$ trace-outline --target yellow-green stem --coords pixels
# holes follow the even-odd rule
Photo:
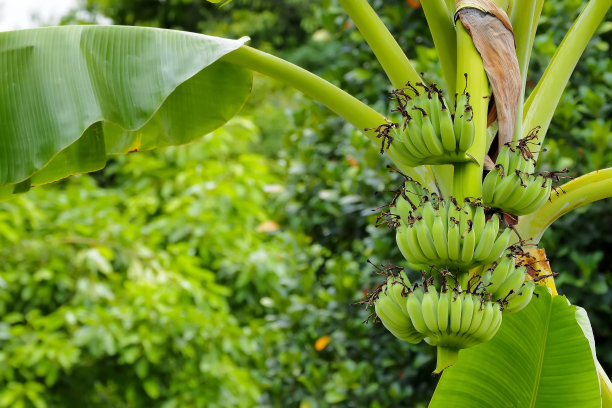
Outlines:
[[[517,226],[518,231],[522,238],[531,238],[533,243],[538,243],[546,229],[557,219],[568,212],[583,205],[599,200],[612,197],[612,168],[592,172],[575,179],[562,186],[559,190],[559,195],[553,192],[549,201],[544,204],[541,208],[532,213],[520,218],[519,224]]]
[[[590,0],[563,39],[542,77],[524,105],[523,136],[537,126],[541,126],[538,141],[543,142],[549,125],[567,83],[581,55],[590,39],[612,5],[612,0]],[[534,155],[536,159],[540,152],[536,151]]]
[[[459,350],[438,346],[437,349],[437,364],[434,373],[439,374],[445,369],[452,365],[456,362],[458,358]]]
[[[417,82],[421,80],[419,75],[410,62],[399,45],[375,12],[366,0],[339,0],[339,3],[351,18],[367,42],[395,88],[399,88],[404,87],[407,81]]]
[[[466,82],[464,74],[467,74],[467,91],[470,95],[470,104],[472,105],[475,130],[475,135],[473,144],[467,152],[474,160],[469,162],[456,164],[454,175],[454,195],[459,201],[467,197],[480,197],[482,193],[482,175],[484,159],[487,142],[487,114],[489,90],[487,78],[480,55],[476,49],[471,38],[459,20],[457,20],[457,93],[461,94],[465,87]]]
[[[447,5],[443,0],[429,0],[421,3],[440,61],[443,75],[446,83],[446,90],[450,95],[456,87],[456,60],[457,56],[456,45],[456,34],[453,22],[453,15],[454,7],[450,11]]]
[[[340,4],[351,18],[370,47],[395,88],[403,88],[408,81],[415,83],[422,80],[410,61],[394,38],[379,17],[366,0],[339,0]],[[419,167],[420,172],[429,171],[429,178],[434,179],[438,192],[443,195],[448,193],[452,188],[452,172],[447,168],[427,165],[423,168]],[[445,74],[451,69],[454,73],[454,65],[455,55],[453,42],[453,46],[443,48],[444,53],[440,57]],[[451,16],[447,14],[447,20],[439,24],[445,27],[445,41],[449,40],[454,41],[454,31]],[[452,38],[447,36],[449,27],[452,32]],[[453,50],[450,54],[446,50]],[[442,0],[434,0],[438,2]]]
[[[244,45],[243,47],[226,55],[222,59],[228,62],[254,70],[270,77],[281,81],[293,87],[326,106],[359,129],[373,128],[385,122],[385,117],[349,94],[330,83],[306,70],[277,57]],[[393,149],[386,153],[403,172],[433,191],[437,189],[431,173],[424,167],[409,167],[401,165]],[[367,136],[376,143],[380,144],[373,131],[368,131]]]

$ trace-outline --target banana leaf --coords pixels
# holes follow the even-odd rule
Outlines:
[[[239,111],[250,94],[252,82],[252,71],[218,60],[243,45],[247,39],[232,40],[185,32],[151,28],[112,26],[64,26],[0,33],[0,196],[25,191],[32,185],[44,184],[72,174],[100,169],[105,165],[107,155],[187,143],[221,126]]]
[[[600,387],[591,341],[592,335],[584,309],[569,304],[564,296],[552,296],[545,287],[539,286],[529,306],[518,313],[504,316],[500,330],[490,342],[460,351],[458,363],[444,371],[429,407],[537,407],[592,408],[601,406]]]

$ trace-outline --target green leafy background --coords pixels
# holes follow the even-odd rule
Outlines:
[[[368,313],[353,304],[380,281],[365,261],[401,263],[390,231],[374,228],[372,211],[383,199],[374,192],[387,189],[394,183],[376,149],[362,135],[319,105],[265,78],[257,77],[253,94],[242,114],[226,127],[187,146],[113,157],[104,170],[39,187],[0,206],[0,407],[80,407],[199,406],[210,407],[361,407],[426,406],[438,380],[430,375],[435,365],[433,348],[400,343],[379,325],[362,324]],[[254,46],[271,51],[320,74],[384,112],[388,82],[359,34],[335,2],[234,0],[221,8],[196,0],[169,0],[164,2],[92,0],[80,4],[90,14],[72,13],[64,22],[94,22],[102,14],[118,23],[173,28],[235,38],[250,35]],[[543,168],[570,167],[575,176],[611,163],[612,69],[609,53],[612,26],[605,22],[587,48],[550,128]],[[598,203],[562,218],[543,238],[562,292],[589,312],[602,365],[612,371],[612,333],[608,323],[612,305],[610,258],[612,215],[609,204]],[[409,7],[405,1],[371,1],[415,64],[433,80],[441,77],[421,10]],[[582,3],[570,0],[545,3],[545,17],[534,45],[534,60],[528,86],[532,88]],[[329,335],[329,345],[317,351],[316,340]]]

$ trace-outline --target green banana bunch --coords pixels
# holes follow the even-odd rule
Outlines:
[[[498,155],[495,166],[486,176],[483,182],[483,195],[482,200],[484,205],[502,210],[515,215],[523,215],[531,213],[541,207],[550,197],[553,179],[534,174],[534,162],[524,150],[504,145]]]
[[[413,325],[408,313],[406,303],[410,282],[403,270],[398,277],[393,276],[389,276],[379,291],[374,302],[375,313],[388,331],[401,340],[416,344],[420,342],[424,337],[421,333],[416,330]]]
[[[397,152],[400,160],[407,166],[416,166],[424,164],[445,164],[455,162],[463,162],[471,159],[465,153],[472,145],[474,138],[474,125],[472,119],[472,109],[469,103],[469,94],[465,93],[458,96],[454,116],[450,111],[449,107],[441,91],[434,83],[427,85],[420,83],[412,84],[408,82],[406,88],[396,89],[391,93],[398,106],[394,111],[400,112],[402,125],[393,121],[390,125],[382,125],[376,129],[383,145],[380,152],[384,152],[385,143]]]
[[[535,287],[534,280],[529,280],[525,282],[527,278],[527,268],[521,264],[517,265],[514,254],[508,252],[497,262],[492,264],[480,278],[480,284],[485,292],[490,295],[491,299],[500,303],[503,307],[504,313],[512,313],[520,311],[529,304]]]
[[[483,206],[467,200],[460,207],[454,199],[428,198],[417,206],[413,203],[408,203],[403,197],[398,197],[392,210],[401,220],[396,232],[396,240],[399,248],[405,258],[411,263],[456,269],[467,271],[475,266],[490,264],[500,257],[509,244],[511,229],[500,230],[500,216],[494,213],[488,220]]]
[[[495,336],[502,322],[502,311],[501,304],[487,300],[483,295],[466,291],[461,291],[461,286],[457,283],[452,291],[448,289],[444,280],[439,294],[435,286],[424,279],[422,287],[415,287],[413,291],[409,293],[406,300],[408,313],[415,329],[422,335],[427,343],[438,347],[438,359],[435,373],[439,373],[457,360],[458,350],[476,345],[489,340]]]

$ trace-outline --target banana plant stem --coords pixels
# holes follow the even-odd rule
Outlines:
[[[419,82],[421,78],[394,38],[379,17],[366,0],[339,0],[339,3],[351,18],[374,53],[395,88],[401,88],[405,86],[408,81],[415,82]]]
[[[568,81],[579,59],[598,26],[606,15],[607,10],[612,6],[612,0],[590,0],[570,29],[559,46],[542,77],[526,102],[524,106],[523,133],[528,132],[537,126],[542,126],[539,135],[539,142],[543,142],[548,127]],[[533,155],[537,158],[538,152]]]
[[[381,144],[380,140],[376,138],[375,132],[364,130],[375,128],[386,122],[386,118],[376,111],[344,91],[325,80],[308,71],[282,59],[247,46],[242,47],[224,56],[222,60],[237,65],[242,66],[283,82],[300,91],[326,106],[365,133],[374,143]],[[433,191],[437,190],[435,182],[430,172],[424,167],[409,167],[402,165],[395,152],[393,148],[385,153],[406,174]]]
[[[446,89],[450,95],[455,88],[457,64],[456,34],[453,19],[453,10],[449,10],[444,0],[429,0],[421,3],[423,10],[425,14],[440,61],[442,71],[446,84]]]
[[[457,20],[457,94],[461,94],[465,88],[470,95],[475,131],[474,142],[467,152],[475,160],[462,163],[455,164],[454,181],[454,196],[461,201],[467,197],[482,197],[482,175],[485,152],[487,141],[487,112],[489,91],[487,78],[480,55],[476,49],[471,38],[459,20]],[[466,73],[467,75],[467,88],[466,85]]]
[[[521,105],[524,100],[525,91],[528,68],[534,38],[537,26],[543,5],[543,0],[516,0],[513,6],[510,17],[515,36],[517,55],[522,82],[521,87],[520,99]],[[516,140],[522,137],[523,113],[522,106],[517,109],[513,139]]]
[[[448,367],[454,364],[458,359],[459,350],[445,347],[441,346],[437,346],[437,364],[434,373],[438,374]]]
[[[571,210],[598,200],[612,197],[612,168],[592,172],[575,179],[558,188],[558,195],[554,191],[551,195],[550,201],[546,202],[540,209],[530,214],[520,218],[517,229],[522,238],[530,238],[532,243],[537,244],[545,231],[554,221]]]

